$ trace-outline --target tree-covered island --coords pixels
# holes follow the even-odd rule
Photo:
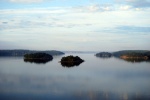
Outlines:
[[[29,54],[25,54],[24,57],[24,61],[26,62],[30,62],[41,63],[45,63],[52,60],[54,58],[50,55],[45,53],[33,53]]]
[[[73,57],[75,56],[69,55],[71,56],[63,57],[62,57],[61,61],[60,61],[62,66],[67,67],[71,67],[80,65],[83,61],[84,63],[84,60],[77,56]]]
[[[98,57],[105,58],[109,58],[113,55],[111,53],[107,52],[99,52],[101,53],[98,53],[94,56]]]

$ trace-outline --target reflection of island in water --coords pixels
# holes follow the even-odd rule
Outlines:
[[[83,62],[61,62],[61,65],[64,67],[71,67],[78,66]]]
[[[44,64],[50,61],[51,61],[53,60],[45,59],[24,59],[24,62],[27,62],[39,64]]]
[[[120,59],[121,59],[128,62],[135,63],[137,63],[140,62],[138,63],[143,62],[150,62],[150,59],[146,58],[148,57],[133,57],[121,56]]]
[[[75,56],[75,57],[71,55],[70,56],[64,57],[63,56],[60,62],[63,67],[69,67],[67,68],[71,67],[78,66],[83,62],[85,61],[80,58],[81,57]]]
[[[34,53],[32,54],[25,54],[24,57],[24,61],[27,62],[40,64],[41,63],[45,64],[46,63],[52,60],[54,58],[50,55],[45,53]]]

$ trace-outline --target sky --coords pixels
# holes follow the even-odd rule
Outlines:
[[[150,50],[150,0],[0,0],[0,49],[18,49],[41,50],[50,50],[73,51],[105,51],[128,50]]]

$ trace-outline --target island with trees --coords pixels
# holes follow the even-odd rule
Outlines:
[[[83,61],[84,63],[84,60],[77,56],[75,56],[69,55],[71,56],[63,57],[62,58],[60,62],[62,66],[67,67],[79,66]]]
[[[112,57],[112,54],[108,52],[102,52],[98,53],[94,56],[104,58],[108,58]]]
[[[30,62],[33,63],[31,62],[38,63],[45,63],[51,61],[53,59],[52,55],[51,55],[44,53],[32,53],[30,54],[25,54],[24,57],[24,61],[26,62]]]

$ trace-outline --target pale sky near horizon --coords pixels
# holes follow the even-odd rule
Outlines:
[[[137,49],[144,50],[150,50],[150,0],[0,0],[0,49],[20,49],[43,50],[64,50],[71,51],[69,50],[78,51],[104,51],[127,50],[133,50]]]

